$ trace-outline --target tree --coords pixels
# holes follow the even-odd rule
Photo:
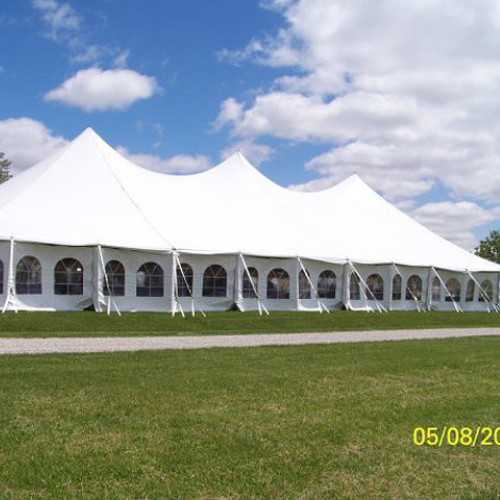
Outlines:
[[[481,240],[479,246],[475,250],[475,254],[481,257],[496,263],[500,263],[500,230],[493,230],[485,239]]]
[[[6,158],[4,158],[5,154],[5,153],[0,151],[0,184],[10,179],[12,176],[10,169],[11,162]]]

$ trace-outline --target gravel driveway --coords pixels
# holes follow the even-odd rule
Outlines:
[[[353,332],[272,334],[232,335],[204,336],[154,337],[112,337],[90,338],[34,338],[30,339],[12,338],[0,338],[0,354],[32,354],[55,353],[81,353],[170,349],[190,349],[232,347],[245,347],[291,345],[345,343],[391,341],[413,339],[432,339],[458,337],[487,336],[500,336],[500,328],[470,328],[464,329],[396,330]]]

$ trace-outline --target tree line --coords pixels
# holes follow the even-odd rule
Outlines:
[[[1,151],[0,152],[0,184],[10,179],[12,176],[10,169],[11,161],[6,158],[5,157],[5,153]]]

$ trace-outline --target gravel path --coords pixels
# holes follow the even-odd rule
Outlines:
[[[486,336],[500,336],[500,328],[475,328],[469,329],[393,330],[377,331],[283,334],[224,335],[214,336],[145,337],[60,338],[35,338],[31,339],[11,338],[0,338],[0,354],[33,354],[56,353],[80,353],[151,350],[164,349],[193,349],[223,347],[244,347],[341,343],[390,341],[412,339],[431,339],[457,337]]]

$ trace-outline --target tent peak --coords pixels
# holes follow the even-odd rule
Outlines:
[[[88,138],[96,138],[96,137],[102,140],[98,134],[96,133],[92,127],[88,126],[72,141],[70,142],[78,141],[79,139]]]

